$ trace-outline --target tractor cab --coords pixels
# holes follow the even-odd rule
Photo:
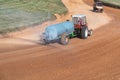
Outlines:
[[[74,22],[74,27],[80,29],[85,26],[87,26],[86,16],[81,14],[76,14],[78,15],[73,15],[72,18],[73,24]]]

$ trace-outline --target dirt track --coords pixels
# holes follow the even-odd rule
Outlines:
[[[78,3],[78,0],[63,0],[63,4],[64,2],[68,8],[72,7],[73,9],[75,6],[79,7],[80,11],[76,10],[70,11],[70,9],[69,8],[69,13],[65,16],[58,16],[57,14],[58,19],[54,22],[58,22],[67,19],[69,19],[71,14],[79,13],[83,13],[87,15],[88,17],[88,22],[91,28],[95,29],[94,34],[94,35],[90,37],[86,40],[79,39],[77,38],[70,40],[70,44],[67,46],[63,46],[57,43],[51,44],[44,46],[45,45],[40,45],[38,41],[38,37],[39,29],[44,31],[44,27],[40,28],[42,26],[48,25],[48,23],[44,23],[44,24],[37,27],[26,30],[9,37],[9,38],[0,39],[0,80],[120,80],[120,57],[119,59],[120,53],[120,22],[119,24],[120,18],[120,10],[111,8],[105,7],[105,12],[108,14],[102,13],[104,14],[99,14],[91,12],[91,7],[84,4],[81,0]],[[94,3],[90,0],[84,0],[86,3],[86,1],[91,4]],[[49,22],[49,24],[55,23],[53,22]],[[104,18],[103,21],[101,21],[101,18]],[[92,18],[95,22],[91,21]],[[82,5],[82,8],[78,6]],[[35,35],[30,35],[33,33]],[[99,26],[97,25],[102,24]],[[22,35],[20,34],[23,33]]]

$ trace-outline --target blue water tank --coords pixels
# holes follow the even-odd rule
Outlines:
[[[45,29],[45,34],[44,32],[45,36],[45,40],[49,41],[58,39],[63,33],[69,34],[68,35],[74,31],[74,25],[72,21],[67,21],[57,24],[49,26]]]

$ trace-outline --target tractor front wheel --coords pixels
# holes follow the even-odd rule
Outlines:
[[[88,30],[88,36],[91,36],[93,34],[93,30],[91,29],[92,30]]]
[[[81,30],[81,38],[84,39],[88,38],[88,28],[87,27],[83,27]]]
[[[61,40],[61,44],[66,45],[69,43],[69,37],[65,32],[63,35],[62,33]]]

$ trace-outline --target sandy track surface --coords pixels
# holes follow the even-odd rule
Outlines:
[[[96,13],[91,12],[92,7],[91,7],[87,5],[81,0],[80,1],[76,0],[63,0],[63,2],[69,10],[69,13],[65,16],[60,16],[56,14],[57,18],[58,18],[56,21],[44,23],[45,24],[29,29],[27,29],[11,36],[9,35],[8,34],[9,38],[0,39],[0,80],[120,80],[120,57],[119,59],[120,53],[120,22],[119,24],[120,18],[120,10],[111,8],[105,7],[105,13],[102,14]],[[66,46],[61,45],[57,43],[46,45],[40,45],[38,36],[40,35],[40,30],[41,32],[44,30],[45,26],[51,24],[62,21],[68,19],[70,19],[70,14],[81,13],[88,15],[88,23],[91,28],[95,29],[94,31],[94,35],[85,40],[80,39],[76,38],[70,40],[70,44]],[[85,2],[87,1],[87,3],[91,4],[94,2],[90,0],[84,0]],[[77,8],[78,6],[78,10],[74,10],[75,6]],[[101,21],[101,17],[103,18]]]

